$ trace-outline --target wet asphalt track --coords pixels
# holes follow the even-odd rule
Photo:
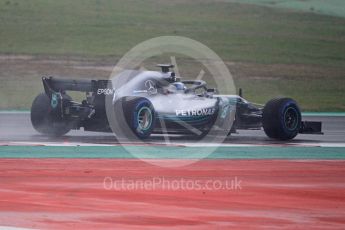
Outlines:
[[[34,130],[31,125],[29,113],[10,113],[2,112],[0,115],[0,145],[9,142],[33,142],[38,143],[53,142],[67,142],[91,144],[118,144],[118,142],[112,133],[85,132],[80,130],[73,130],[63,137],[54,139],[41,135]],[[345,116],[311,116],[309,117],[304,117],[303,120],[318,121],[322,121],[324,135],[299,135],[292,141],[285,143],[300,145],[308,145],[329,144],[336,145],[345,143]],[[224,144],[238,144],[261,145],[269,145],[282,144],[282,142],[272,140],[266,137],[264,132],[261,130],[255,130],[251,131],[245,130],[239,130],[238,134],[234,134],[225,140]],[[176,136],[170,136],[170,143],[174,144],[187,143],[194,143],[196,139],[186,136]],[[160,144],[164,144],[165,141],[162,135],[153,135],[149,142]]]

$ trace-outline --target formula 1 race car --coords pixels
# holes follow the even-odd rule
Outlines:
[[[152,133],[172,133],[193,134],[201,138],[208,134],[212,129],[221,130],[229,134],[234,132],[238,129],[259,129],[263,128],[268,137],[280,140],[286,140],[293,139],[298,133],[309,134],[321,134],[321,122],[302,121],[301,112],[296,102],[289,98],[280,98],[272,99],[263,106],[256,105],[242,98],[242,92],[238,95],[219,95],[216,89],[207,88],[206,82],[201,80],[181,80],[171,69],[174,65],[158,65],[162,71],[124,71],[121,85],[111,80],[73,80],[50,77],[42,77],[45,92],[38,95],[33,102],[31,109],[31,119],[33,127],[42,134],[53,136],[61,136],[73,129],[78,129],[82,128],[86,131],[113,132],[117,135],[132,135],[140,139],[148,138]],[[86,92],[86,98],[81,102],[74,102],[65,91],[77,91]]]

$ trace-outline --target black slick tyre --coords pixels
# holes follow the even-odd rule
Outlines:
[[[50,136],[61,136],[67,133],[71,130],[71,125],[69,121],[65,119],[56,118],[52,113],[51,103],[49,97],[44,93],[40,93],[34,100],[31,107],[31,122],[35,130],[42,134]]]
[[[274,139],[283,140],[289,140],[294,138],[298,133],[300,129],[301,125],[301,113],[299,108],[297,104],[293,99],[287,98],[277,98],[269,101],[265,106],[263,110],[263,114],[262,123],[264,130],[267,136]]]
[[[140,97],[127,97],[122,99],[122,107],[126,122],[131,131],[140,139],[145,139],[149,138],[153,131],[155,126],[155,112],[154,108],[152,104],[148,99]]]

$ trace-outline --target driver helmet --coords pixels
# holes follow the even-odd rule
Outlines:
[[[186,87],[184,83],[180,82],[177,82],[173,83],[173,84],[179,92],[181,89],[181,91],[185,91],[186,89]]]

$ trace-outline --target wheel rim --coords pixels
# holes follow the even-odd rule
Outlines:
[[[138,112],[137,122],[138,124],[138,128],[143,131],[147,130],[151,127],[152,121],[152,116],[151,109],[147,107],[142,107]]]
[[[287,129],[292,131],[296,129],[298,125],[298,120],[299,120],[298,116],[298,112],[295,108],[291,107],[287,109],[284,114],[284,122]]]

